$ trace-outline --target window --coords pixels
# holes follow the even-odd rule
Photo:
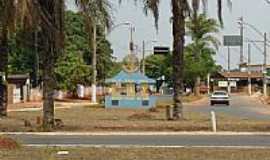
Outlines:
[[[143,100],[142,102],[142,106],[149,106],[149,101],[147,100]]]
[[[112,100],[112,106],[119,106],[119,100]]]

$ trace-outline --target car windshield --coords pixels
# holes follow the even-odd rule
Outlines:
[[[214,95],[219,95],[220,96],[224,95],[224,96],[228,94],[226,92],[218,91],[219,92],[214,92]]]

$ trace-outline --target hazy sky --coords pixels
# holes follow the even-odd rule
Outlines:
[[[154,20],[149,12],[148,18],[144,14],[142,5],[139,1],[136,6],[132,0],[123,0],[124,2],[120,5],[118,4],[118,0],[111,0],[113,7],[113,11],[114,23],[117,24],[128,21],[133,23],[135,25],[136,29],[134,37],[136,45],[138,45],[141,51],[142,40],[148,41],[155,40],[159,41],[156,45],[172,46],[172,37],[171,24],[169,20],[171,16],[170,0],[161,0],[160,11],[159,30],[156,32],[154,25]],[[267,32],[270,36],[270,20],[269,16],[270,10],[270,5],[265,2],[265,0],[233,0],[233,7],[231,12],[224,1],[224,28],[218,36],[222,43],[222,35],[228,34],[230,35],[235,34],[239,34],[239,27],[237,24],[237,19],[241,16],[243,16],[245,21],[256,26],[261,32]],[[122,26],[114,29],[112,33],[108,37],[114,50],[114,54],[120,61],[128,52],[129,31],[127,26]],[[216,56],[217,63],[227,67],[227,48],[221,46]],[[252,64],[263,63],[263,55],[252,45]],[[216,6],[216,0],[208,0],[208,13],[210,17],[216,18],[217,7]],[[263,40],[259,35],[247,26],[245,29],[245,38],[256,40]],[[231,60],[234,67],[239,63],[239,47],[232,47],[232,53]],[[154,44],[148,43],[147,50],[151,50],[153,45]],[[270,64],[270,49],[269,47],[268,57],[268,61]],[[246,49],[247,43],[245,43],[245,59],[247,59]],[[69,3],[67,7],[72,8],[75,7]],[[257,44],[261,49],[263,48],[261,44]],[[139,56],[142,52],[138,52]]]

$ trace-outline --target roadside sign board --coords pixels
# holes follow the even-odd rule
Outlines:
[[[228,87],[228,81],[219,81],[218,83],[218,87]],[[230,81],[230,87],[237,87],[237,82],[235,81]]]
[[[243,43],[242,38],[241,36],[237,35],[225,35],[223,38],[223,45],[226,46],[242,46]]]
[[[165,54],[165,55],[170,53],[170,47],[159,46],[155,46],[154,49],[154,54]]]
[[[228,85],[228,81],[219,81],[218,83],[218,87],[227,87]]]

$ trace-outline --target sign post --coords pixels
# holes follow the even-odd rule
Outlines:
[[[232,93],[231,92],[230,77],[230,69],[231,71],[230,64],[230,47],[238,46],[242,46],[243,44],[243,39],[241,35],[225,35],[223,38],[223,45],[228,47],[228,94]]]

